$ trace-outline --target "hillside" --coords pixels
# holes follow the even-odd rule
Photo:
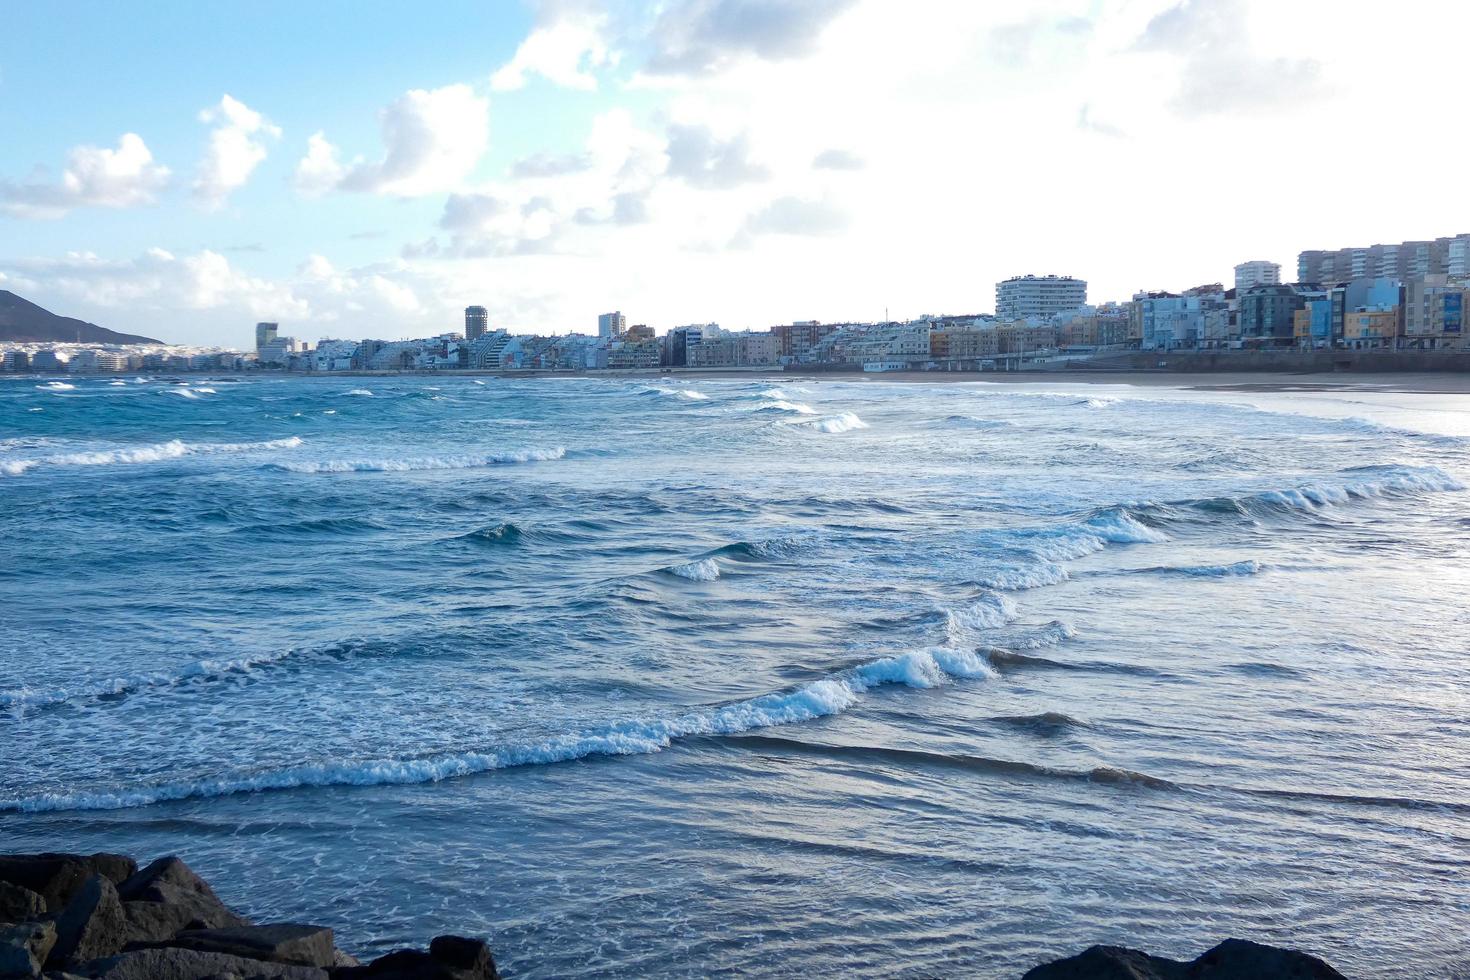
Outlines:
[[[0,342],[34,342],[114,344],[160,344],[163,342],[142,336],[119,333],[85,321],[57,315],[9,291],[0,290]]]

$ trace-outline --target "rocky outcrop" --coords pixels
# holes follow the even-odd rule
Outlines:
[[[1033,968],[1024,975],[1023,980],[1343,980],[1342,975],[1325,962],[1308,954],[1237,939],[1229,939],[1189,962],[1181,962],[1122,947],[1094,946],[1077,955]]]
[[[66,978],[70,980],[338,980],[499,980],[493,958],[484,941],[447,936],[434,939],[428,950],[400,950],[364,964],[336,947],[331,928],[296,923],[254,924],[226,906],[207,883],[176,857],[161,858],[141,870],[131,859],[115,855],[40,854],[0,856],[0,978]]]
[[[49,912],[59,912],[92,876],[103,876],[117,886],[137,871],[136,863],[129,858],[118,855],[101,853],[88,856],[69,854],[44,853],[32,855],[0,855],[0,882],[24,888],[41,896]]]

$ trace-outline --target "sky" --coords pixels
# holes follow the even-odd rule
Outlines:
[[[0,285],[56,312],[177,343],[249,347],[256,320],[274,320],[299,339],[415,337],[461,329],[465,305],[486,305],[492,326],[522,333],[594,332],[597,314],[615,309],[658,330],[696,321],[754,330],[793,320],[845,321],[993,311],[995,282],[1014,275],[1056,273],[1088,279],[1092,302],[1231,279],[1234,263],[1269,258],[1293,278],[1297,252],[1470,232],[1463,64],[1470,6],[1426,0],[1044,0],[1004,3],[975,0],[441,0],[416,6],[378,0],[7,3],[0,34]]]

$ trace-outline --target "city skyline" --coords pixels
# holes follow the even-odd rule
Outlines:
[[[127,12],[89,5],[67,19],[20,7],[0,48],[0,125],[12,136],[0,150],[0,287],[97,323],[187,344],[238,344],[251,321],[279,320],[298,336],[427,335],[455,328],[467,304],[485,304],[491,324],[527,334],[585,330],[586,310],[626,309],[661,327],[710,319],[758,329],[799,318],[871,320],[986,309],[993,284],[1029,270],[1077,273],[1099,301],[1221,280],[1242,260],[1267,259],[1292,274],[1298,252],[1456,232],[1467,217],[1428,180],[1365,196],[1351,168],[1321,168],[1302,148],[1345,109],[1414,132],[1436,125],[1444,109],[1415,94],[1451,85],[1454,40],[1470,22],[1466,12],[1420,1],[1398,5],[1387,25],[1369,11],[1229,0],[1049,2],[1018,11],[830,0],[788,8],[742,0],[689,0],[663,5],[560,3],[440,6],[414,19],[329,5],[291,13],[290,39],[277,30],[287,8],[266,4],[199,15],[178,4]],[[375,38],[390,30],[403,41],[391,63],[365,57]],[[62,36],[95,55],[80,63],[49,58]],[[150,59],[178,70],[139,77],[135,64]]]

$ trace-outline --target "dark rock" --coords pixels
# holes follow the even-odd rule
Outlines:
[[[1238,939],[1228,939],[1188,964],[1185,975],[1188,980],[1343,980],[1343,975],[1321,959],[1298,951],[1283,949]]]
[[[38,975],[53,947],[57,937],[54,925],[48,921],[5,926],[0,926],[0,977],[33,977]]]
[[[168,945],[201,951],[222,953],[263,961],[325,968],[334,965],[334,946],[332,929],[323,927],[289,923],[203,930],[183,931],[170,941]]]
[[[126,919],[115,888],[110,879],[93,874],[55,918],[57,939],[48,961],[49,965],[58,966],[72,960],[85,961],[112,955],[120,951],[128,940]]]
[[[1094,946],[1078,955],[1033,968],[1024,975],[1023,980],[1343,980],[1342,975],[1322,960],[1307,954],[1230,938],[1187,964],[1120,947]]]
[[[264,962],[225,954],[169,947],[129,951],[116,956],[83,964],[75,971],[92,980],[202,980],[213,977],[256,978],[263,980],[329,980],[327,972],[318,968]]]
[[[41,917],[46,911],[46,902],[42,896],[26,887],[0,880],[0,923],[17,923]]]
[[[249,921],[231,911],[217,896],[207,883],[176,857],[166,857],[156,861],[129,877],[118,889],[123,904],[131,942],[154,943],[168,940],[186,929],[217,929],[247,926]]]
[[[124,856],[102,853],[87,856],[74,854],[44,853],[31,855],[0,855],[0,881],[23,887],[42,896],[48,911],[59,912],[89,878],[95,875],[102,876],[116,885],[136,872],[136,863]]]
[[[394,951],[363,966],[333,970],[333,980],[500,980],[488,946],[482,941],[451,936],[441,936],[432,941],[429,952],[414,950]]]
[[[1078,955],[1036,967],[1026,973],[1021,980],[1183,980],[1185,964],[1122,947],[1097,945]]]

